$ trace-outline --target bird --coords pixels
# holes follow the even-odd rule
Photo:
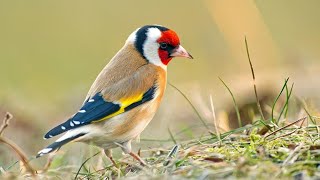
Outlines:
[[[50,153],[56,152],[64,145],[70,142],[82,142],[102,148],[105,154],[116,167],[116,163],[112,156],[112,149],[120,147],[125,154],[129,154],[143,165],[146,165],[143,159],[138,155],[132,151],[131,144],[132,140],[139,137],[142,132],[153,118],[158,108],[163,97],[167,82],[167,65],[173,58],[178,57],[193,58],[180,43],[180,39],[175,31],[160,25],[146,25],[137,29],[129,35],[123,46],[107,64],[99,74],[93,83],[80,109],[67,120],[53,128],[44,135],[45,140],[64,133],[63,135],[50,145],[38,152],[37,158]]]

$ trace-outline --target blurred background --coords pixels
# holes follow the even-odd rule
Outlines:
[[[214,104],[219,120],[219,127],[224,131],[237,127],[237,120],[223,116],[232,116],[233,106],[231,96],[217,77],[221,77],[228,85],[240,106],[254,102],[253,84],[244,41],[245,35],[248,41],[250,53],[256,76],[256,81],[259,95],[273,100],[282,87],[285,78],[290,77],[290,83],[295,83],[293,94],[302,99],[311,99],[310,105],[316,111],[319,106],[320,38],[320,1],[314,0],[305,1],[293,0],[221,1],[217,0],[179,1],[164,0],[160,1],[109,1],[99,0],[95,1],[73,0],[39,1],[35,0],[21,1],[0,1],[0,120],[7,110],[15,116],[4,135],[19,145],[30,157],[54,140],[42,140],[43,134],[58,123],[62,122],[79,108],[89,88],[99,72],[122,46],[129,34],[138,27],[148,24],[160,24],[175,30],[179,35],[183,45],[194,57],[193,61],[186,59],[174,59],[168,66],[168,80],[186,94],[208,124],[213,122],[209,96],[212,95]],[[165,140],[169,138],[168,127],[175,134],[177,139],[188,139],[199,137],[203,128],[201,121],[183,96],[172,87],[167,86],[165,97],[160,109],[155,118],[143,133],[141,138]],[[0,144],[0,166],[6,166],[18,159],[4,145]],[[139,144],[134,144],[135,150],[139,147],[159,146],[159,142],[143,141]],[[81,144],[64,146],[63,151],[85,149]],[[300,112],[292,112],[290,117],[297,118]],[[267,112],[269,104],[263,104],[263,108]],[[179,134],[182,129],[187,130]]]

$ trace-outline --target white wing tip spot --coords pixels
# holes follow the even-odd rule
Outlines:
[[[63,130],[67,129],[63,126],[61,126],[61,129]]]
[[[94,102],[94,99],[89,99],[88,102]]]
[[[85,110],[80,110],[77,112],[81,113],[85,113],[87,111]]]
[[[72,121],[70,121],[70,126],[73,127],[74,125]]]
[[[80,124],[80,121],[73,121],[73,123],[77,125]]]

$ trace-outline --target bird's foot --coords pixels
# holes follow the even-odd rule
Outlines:
[[[110,157],[108,157],[114,166],[114,167],[119,168],[118,165],[114,160],[112,156]]]
[[[130,152],[129,155],[130,155],[135,159],[140,162],[140,165],[144,167],[148,166],[146,162],[138,155],[132,152]]]
[[[118,168],[118,166],[116,162],[114,160],[112,156],[112,151],[109,149],[104,149],[104,152],[105,154],[110,160],[114,166],[114,167]]]

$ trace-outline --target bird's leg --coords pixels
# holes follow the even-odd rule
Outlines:
[[[143,166],[147,166],[146,162],[138,155],[132,152],[131,152],[127,154],[131,155],[131,156],[135,159],[140,162],[141,165]]]
[[[120,144],[122,145],[120,146],[124,153],[131,155],[132,157],[138,161],[139,161],[142,166],[147,166],[146,162],[138,155],[133,152],[132,151],[131,145],[131,141],[131,140],[124,143]]]
[[[118,168],[118,166],[114,160],[112,156],[112,151],[109,149],[104,149],[104,152],[105,154],[110,160],[115,167]]]

